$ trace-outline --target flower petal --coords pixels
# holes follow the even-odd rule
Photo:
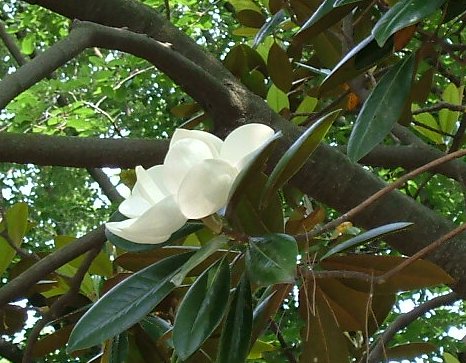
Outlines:
[[[144,199],[151,204],[155,204],[166,197],[169,193],[166,189],[163,184],[163,165],[157,165],[146,170],[141,166],[137,166],[135,170],[136,172],[137,181],[132,191],[132,195],[143,198]]]
[[[165,158],[163,171],[164,175],[164,183],[169,192],[173,194],[177,193],[179,187],[182,181],[191,168],[205,159],[209,159],[214,157],[210,148],[206,143],[200,140],[191,138],[184,138],[177,141],[171,145]]]
[[[207,144],[211,150],[213,157],[218,158],[223,142],[220,138],[210,133],[203,131],[198,130],[176,129],[174,133],[170,142],[170,147],[172,147],[174,143],[182,139],[189,138],[193,139],[197,139]]]
[[[144,214],[137,218],[130,219],[120,222],[110,222],[106,224],[107,229],[116,235],[136,243],[144,243],[153,244],[165,242],[169,237],[186,223],[187,219],[181,212],[176,203],[173,196],[169,196],[147,210]]]
[[[220,153],[220,158],[227,160],[229,162],[240,171],[249,160],[255,150],[256,150],[274,135],[274,130],[268,126],[262,124],[252,123],[240,127],[232,131],[225,140]]]
[[[219,159],[207,159],[192,168],[181,184],[179,189],[177,201],[181,211],[187,218],[194,219],[202,218],[214,213],[225,206],[233,182],[238,173],[236,169],[227,162]]]
[[[142,197],[133,194],[122,202],[119,207],[119,212],[129,218],[135,218],[140,216],[146,212],[151,206],[151,205],[147,200]]]

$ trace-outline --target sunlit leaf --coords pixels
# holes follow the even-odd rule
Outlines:
[[[270,108],[276,112],[278,113],[279,112],[283,109],[289,109],[290,105],[288,97],[286,93],[282,91],[277,87],[273,84],[272,84],[269,89],[269,90],[267,94],[267,102]]]
[[[321,260],[340,252],[344,251],[350,248],[364,244],[383,237],[385,235],[404,230],[413,225],[413,223],[405,222],[397,222],[399,223],[394,223],[375,228],[365,232],[353,238],[351,238],[339,244],[332,248],[324,254],[321,258]]]
[[[411,360],[424,354],[428,354],[433,352],[437,350],[437,346],[431,343],[425,342],[413,342],[411,343],[401,344],[386,348],[386,357],[392,360]]]
[[[454,132],[456,128],[456,123],[458,120],[461,113],[444,108],[439,111],[439,121],[442,132],[443,131],[450,134]],[[442,100],[447,103],[455,105],[461,105],[462,99],[463,87],[457,88],[453,83],[449,83],[445,89],[442,94]]]

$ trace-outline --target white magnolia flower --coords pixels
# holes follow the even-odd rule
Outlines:
[[[158,165],[146,170],[140,166],[136,167],[137,180],[130,197],[119,206],[119,211],[130,219],[120,222],[110,222],[106,224],[108,230],[118,236],[137,243],[161,243],[169,239],[170,235],[184,225],[188,219],[200,219],[215,213],[226,205],[235,178],[253,157],[256,151],[274,135],[273,129],[263,124],[247,124],[236,129],[228,135],[224,141],[209,133],[196,130],[177,129],[173,136],[163,165]]]

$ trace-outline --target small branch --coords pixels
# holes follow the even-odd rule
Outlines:
[[[6,29],[3,23],[3,22],[0,21],[0,37],[11,54],[16,61],[19,66],[21,66],[27,63],[27,61],[23,54],[22,54],[20,49],[11,35],[7,33]]]
[[[104,230],[104,226],[100,226],[87,234],[73,241],[62,248],[48,255],[33,265],[17,277],[11,280],[5,285],[0,288],[0,308],[9,302],[25,295],[31,287],[50,273],[54,271],[68,262],[83,254],[93,248],[100,245],[106,241]]]
[[[432,106],[427,107],[412,111],[412,114],[415,115],[425,113],[436,112],[443,109],[448,109],[452,111],[462,112],[466,112],[466,106],[453,104],[446,102],[440,102]]]
[[[14,344],[11,342],[7,341],[3,338],[0,337],[0,357],[6,358],[7,359],[12,363],[22,363],[23,353],[20,348],[19,348]]]
[[[283,336],[279,327],[274,320],[270,320],[270,324],[269,326],[271,331],[276,335],[281,347],[284,354],[287,358],[290,363],[297,363],[297,361],[293,354],[291,350],[291,348],[286,342]]]
[[[91,176],[99,185],[102,191],[108,198],[112,203],[121,203],[124,199],[113,184],[110,182],[109,178],[101,169],[97,168],[88,168],[87,171]]]
[[[92,262],[99,252],[104,242],[102,242],[91,249],[71,280],[70,279],[69,289],[65,294],[61,296],[51,305],[50,309],[36,324],[30,334],[23,357],[22,363],[32,363],[32,355],[34,346],[43,328],[51,321],[59,316],[65,308],[79,291],[82,281]]]
[[[342,223],[352,219],[356,215],[392,191],[400,187],[405,183],[418,175],[454,159],[461,157],[466,155],[466,150],[460,150],[444,156],[426,164],[404,175],[394,182],[386,186],[372,195],[357,206],[352,209],[338,218],[321,227],[316,228],[308,233],[296,236],[297,240],[307,240],[315,237],[325,232],[332,230]]]
[[[434,298],[420,305],[409,312],[401,315],[387,328],[379,339],[373,345],[370,353],[365,363],[377,363],[382,362],[386,346],[390,340],[394,337],[396,333],[406,327],[412,322],[427,312],[438,307],[451,304],[458,300],[459,296],[454,292]]]
[[[302,126],[307,127],[334,108],[348,95],[352,92],[348,89],[328,105],[321,110],[315,113],[307,119],[302,123]]]

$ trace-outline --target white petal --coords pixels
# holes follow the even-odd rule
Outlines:
[[[220,152],[223,142],[220,138],[210,133],[203,131],[198,130],[176,129],[174,133],[170,142],[170,148],[176,142],[182,139],[188,138],[195,139],[202,141],[208,145],[211,150],[213,157],[217,158]]]
[[[184,138],[174,143],[169,149],[164,162],[164,183],[169,192],[174,194],[177,193],[179,187],[183,179],[192,167],[204,160],[209,159],[214,157],[209,146],[201,140],[189,138]]]
[[[163,174],[163,165],[158,165],[147,170],[146,170],[141,166],[137,166],[135,170],[137,179],[136,183],[132,191],[132,195],[142,198],[146,200],[151,204],[155,204],[166,197],[168,194],[168,192],[164,186],[162,178]]]
[[[140,216],[148,210],[152,205],[145,199],[139,196],[135,195],[131,195],[131,196],[122,202],[119,206],[119,211],[124,215],[129,218],[135,218]]]
[[[165,241],[176,231],[186,223],[187,219],[181,212],[176,204],[173,196],[169,196],[157,204],[148,209],[144,214],[137,218],[133,218],[120,222],[110,222],[105,225],[110,231],[118,236],[137,243],[160,243]]]
[[[193,167],[183,181],[179,189],[177,201],[181,211],[187,218],[194,219],[202,218],[214,213],[225,206],[232,185],[237,173],[236,169],[227,162],[219,159],[208,159]]]
[[[244,166],[255,151],[274,135],[274,130],[268,126],[262,124],[252,123],[240,127],[232,131],[226,138],[221,150],[220,157],[228,161],[240,170]]]

